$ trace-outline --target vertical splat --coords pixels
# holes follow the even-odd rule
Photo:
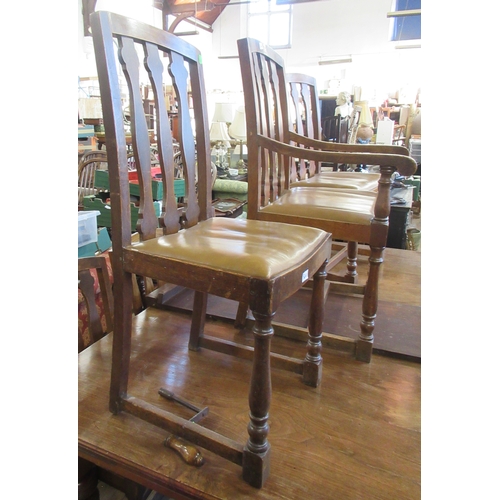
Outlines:
[[[172,136],[170,123],[163,94],[163,73],[164,67],[159,54],[157,46],[150,44],[145,44],[145,66],[148,73],[153,90],[155,106],[157,115],[157,138],[159,157],[164,188],[163,193],[162,211],[160,223],[165,229],[166,234],[171,234],[177,232],[180,226],[177,211],[177,201],[174,191],[174,154]]]
[[[286,96],[282,96],[279,91],[279,76],[277,72],[276,64],[268,59],[269,73],[269,79],[271,94],[273,101],[274,138],[282,143],[284,139],[283,114],[283,109],[282,97],[286,98]],[[272,181],[273,197],[273,201],[279,198],[289,177],[289,173],[290,159],[280,154],[275,154],[274,163],[272,171],[274,175]],[[288,125],[288,116],[287,123]]]
[[[184,177],[185,183],[185,205],[183,217],[185,227],[190,227],[194,225],[198,222],[199,208],[196,200],[195,171],[196,158],[195,153],[195,139],[193,133],[189,111],[188,80],[189,74],[185,66],[183,57],[174,52],[170,52],[170,59],[169,72],[171,76],[178,100],[179,126],[179,137],[185,163]]]
[[[136,166],[138,174],[140,193],[139,215],[136,229],[142,236],[144,240],[156,236],[157,220],[153,202],[152,193],[151,160],[149,134],[143,106],[140,86],[139,61],[133,40],[129,38],[120,38],[118,55],[129,88],[130,108],[131,113],[132,145],[136,162]]]
[[[304,135],[304,131],[300,109],[300,101],[301,97],[297,87],[301,87],[293,82],[290,86],[290,93],[292,104],[292,110],[295,110],[296,128],[296,133],[300,135]],[[297,181],[297,178],[301,180],[305,178],[306,172],[306,163],[304,159],[299,159],[297,169],[292,169],[291,174],[291,182]]]

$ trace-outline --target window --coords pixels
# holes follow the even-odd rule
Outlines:
[[[393,17],[391,20],[391,41],[416,40],[421,40],[421,14],[417,15],[413,15]],[[408,10],[421,10],[421,0],[395,0],[394,11],[398,12]]]
[[[249,3],[248,30],[249,36],[269,45],[274,48],[291,48],[291,37],[292,5],[276,5],[276,0],[261,0]]]

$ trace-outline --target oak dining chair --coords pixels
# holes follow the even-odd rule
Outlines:
[[[215,217],[211,198],[212,179],[208,114],[202,57],[197,48],[171,33],[113,13],[100,11],[92,14],[91,21],[106,136],[112,217],[112,264],[114,280],[114,325],[109,408],[114,414],[128,413],[176,434],[241,466],[244,480],[256,488],[263,485],[270,472],[269,414],[271,398],[272,319],[279,305],[313,276],[314,288],[311,304],[310,338],[303,359],[297,361],[305,384],[317,386],[321,379],[321,337],[324,308],[322,294],[331,244],[331,233],[318,228],[264,221]],[[129,367],[133,361],[132,310],[132,274],[195,290],[190,336],[186,343],[192,351],[215,346],[219,339],[205,339],[204,332],[208,294],[248,303],[254,317],[251,376],[248,387],[249,422],[247,426],[248,439],[244,445],[167,411],[158,405],[129,394]],[[141,95],[141,78],[147,78],[154,94],[156,114],[158,158],[163,186],[162,213],[156,216],[152,201],[150,139]],[[130,110],[131,146],[134,152],[140,187],[140,203],[137,227],[131,227],[127,159],[127,146],[122,113],[122,93],[127,91]],[[172,131],[163,93],[164,85],[174,85],[178,107],[178,147],[181,152],[185,193],[182,204],[178,204],[174,191],[175,170],[180,165],[174,162]],[[133,244],[131,236],[136,231],[140,240]],[[165,324],[165,340],[167,344],[169,325]]]

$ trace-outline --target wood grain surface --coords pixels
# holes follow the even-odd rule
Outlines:
[[[245,497],[269,499],[359,499],[420,499],[420,364],[374,355],[370,364],[356,361],[351,355],[324,348],[323,379],[319,388],[304,386],[297,374],[277,369],[272,370],[273,393],[270,412],[271,474],[263,489],[256,489],[243,482],[240,467],[202,449],[205,464],[201,467],[189,466],[172,450],[163,445],[168,433],[130,415],[124,414],[114,415],[108,411],[108,402],[112,339],[110,335],[79,354],[79,455],[166,495],[180,494],[187,498],[226,499],[231,500]],[[129,393],[188,419],[193,411],[158,396],[158,388],[164,387],[200,407],[209,406],[209,414],[199,424],[243,444],[247,441],[248,406],[248,387],[251,371],[251,362],[203,349],[198,352],[188,351],[190,317],[186,314],[150,308],[136,317]],[[233,340],[248,336],[247,332],[240,333],[225,322],[208,321],[205,334]],[[300,356],[305,352],[305,344],[274,336],[272,344],[274,351]]]

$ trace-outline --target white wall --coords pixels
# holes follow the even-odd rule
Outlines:
[[[410,95],[415,95],[420,85],[421,64],[420,49],[396,50],[389,40],[390,23],[386,13],[391,10],[392,0],[321,0],[316,2],[294,4],[293,12],[292,48],[278,51],[284,58],[288,70],[308,73],[317,78],[319,89],[329,89],[334,96],[340,90],[352,91],[356,87],[362,88],[362,96],[380,104],[386,97],[395,95],[402,89]],[[214,25],[212,34],[200,28],[198,35],[183,37],[198,48],[202,54],[210,109],[215,101],[224,100],[242,102],[240,69],[238,59],[219,59],[218,56],[237,56],[237,39],[246,36],[246,4],[227,6]],[[151,0],[97,0],[96,10],[110,10],[162,27],[161,12],[151,6]],[[79,77],[96,76],[92,47],[88,40],[83,40],[83,31],[81,17],[78,22],[79,36]],[[350,55],[353,63],[319,66],[318,61],[340,55]],[[191,31],[196,28],[190,23],[181,23],[176,31]]]
[[[323,0],[317,2],[293,4],[292,48],[278,51],[285,60],[287,70],[307,73],[317,78],[319,89],[328,89],[330,85],[337,85],[332,93],[342,90],[352,91],[354,86],[363,87],[364,97],[371,98],[377,94],[383,103],[385,93],[393,95],[403,88],[411,87],[413,93],[420,87],[421,63],[421,49],[396,50],[389,40],[390,22],[386,14],[391,10],[392,0]],[[227,7],[214,25],[213,42],[213,54],[225,56],[237,54],[236,39],[246,36],[246,5]],[[238,60],[219,60],[218,65],[224,69],[220,72],[230,89],[241,85]],[[346,55],[352,56],[352,63],[319,66],[319,60]],[[220,83],[221,78],[215,80]]]

